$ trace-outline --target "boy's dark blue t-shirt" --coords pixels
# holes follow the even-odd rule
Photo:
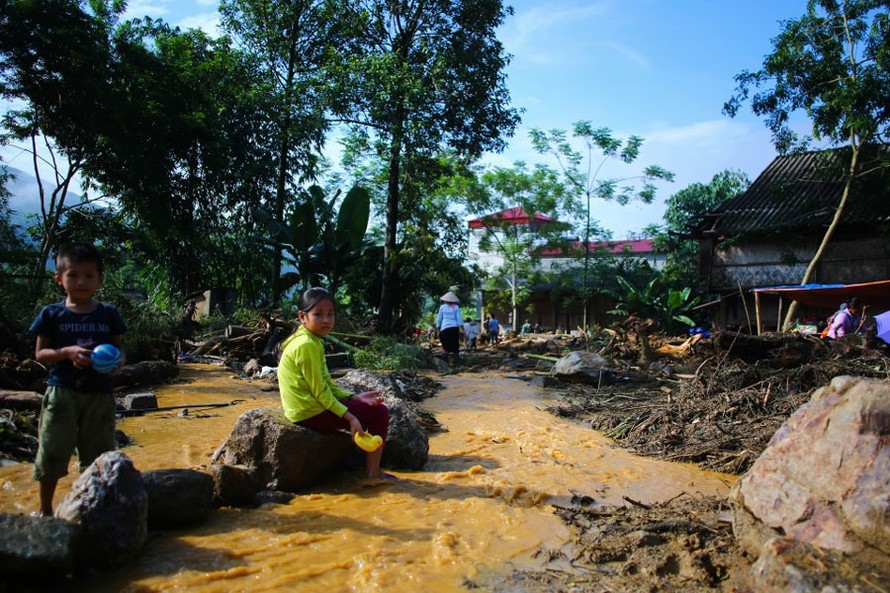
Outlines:
[[[99,302],[95,310],[84,314],[72,312],[62,302],[45,306],[30,327],[32,333],[50,338],[53,349],[74,345],[79,345],[85,348],[91,348],[104,343],[112,343],[112,338],[126,332],[127,326],[114,305]],[[91,367],[81,370],[76,369],[70,360],[65,359],[51,366],[48,381],[48,385],[69,387],[81,391],[94,392],[112,391],[112,381],[110,375],[99,373]]]

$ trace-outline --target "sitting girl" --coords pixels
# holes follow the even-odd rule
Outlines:
[[[353,438],[358,434],[364,436],[366,432],[381,436],[385,443],[389,421],[389,412],[377,390],[353,394],[333,383],[326,362],[322,338],[332,331],[335,317],[333,296],[324,288],[310,288],[302,296],[298,318],[302,325],[283,342],[278,371],[280,394],[285,414],[292,422],[311,429],[323,431],[349,430]],[[370,478],[389,477],[381,473],[380,464],[383,448],[381,447],[366,455],[366,476]]]

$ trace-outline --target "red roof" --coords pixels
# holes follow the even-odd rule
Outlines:
[[[653,239],[640,239],[636,240],[610,241],[594,241],[589,243],[589,248],[590,252],[605,251],[612,254],[622,254],[626,253],[635,254],[646,254],[655,252]],[[571,252],[583,252],[583,242],[579,241],[574,241],[566,246],[554,247],[543,249],[538,253],[545,256],[554,256],[567,255]]]
[[[542,214],[537,213],[530,216],[520,207],[514,207],[503,211],[490,214],[468,221],[469,228],[482,228],[486,226],[484,221],[489,220],[494,223],[498,224],[504,222],[513,225],[526,225],[535,222],[544,223],[553,222],[553,219]]]

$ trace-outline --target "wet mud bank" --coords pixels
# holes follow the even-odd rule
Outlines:
[[[693,463],[710,470],[737,475],[744,474],[767,447],[772,437],[788,418],[836,375],[890,379],[890,361],[885,350],[864,347],[856,340],[827,343],[801,335],[756,337],[723,335],[701,345],[682,360],[663,360],[645,369],[629,365],[607,385],[557,385],[557,403],[547,408],[550,413],[585,425],[606,435],[618,446],[647,457]],[[579,491],[569,505],[554,509],[573,533],[571,552],[548,553],[553,565],[544,571],[517,572],[493,588],[497,591],[755,591],[749,580],[754,559],[739,545],[733,532],[730,504],[723,496],[682,495],[659,504],[643,504],[628,496],[620,506],[605,504],[589,491]],[[815,590],[802,583],[836,584],[838,575],[854,575],[850,582],[861,581],[863,591],[881,591],[890,586],[890,566],[810,546],[786,553],[807,574],[795,591]]]

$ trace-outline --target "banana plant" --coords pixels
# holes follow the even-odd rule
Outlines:
[[[281,280],[284,289],[299,285],[303,289],[323,283],[333,292],[337,290],[344,272],[358,259],[365,245],[364,240],[370,217],[370,194],[367,189],[357,186],[349,190],[336,211],[336,206],[341,194],[339,189],[332,198],[327,199],[322,188],[316,184],[300,192],[300,200],[292,209],[286,221],[277,221],[268,210],[261,208],[254,209],[254,217],[264,225],[270,236],[268,243],[280,242],[286,255],[286,261],[295,267],[296,271],[283,274]]]
[[[605,290],[616,301],[615,308],[608,313],[618,315],[627,316],[635,314],[643,318],[650,319],[654,321],[665,330],[672,330],[678,322],[687,326],[695,326],[695,321],[689,316],[694,308],[701,301],[699,296],[691,297],[692,289],[688,287],[682,289],[662,288],[659,276],[655,276],[642,288],[635,286],[621,275],[615,278],[623,291]]]

